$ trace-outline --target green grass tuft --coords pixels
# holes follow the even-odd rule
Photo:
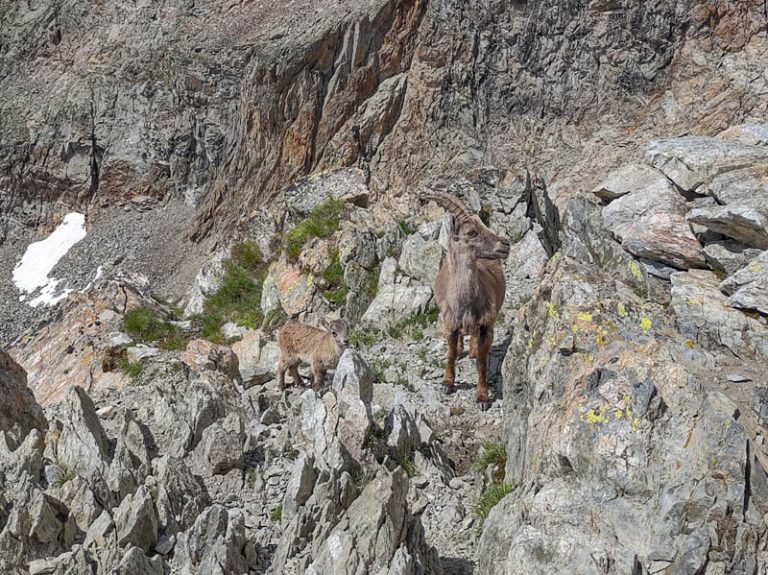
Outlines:
[[[270,516],[271,521],[275,523],[279,523],[281,521],[282,515],[282,508],[281,506],[276,508],[271,511]]]
[[[400,456],[397,460],[398,465],[402,468],[409,477],[414,477],[417,473],[415,465],[412,458],[408,456]]]
[[[424,313],[420,313],[405,319],[389,327],[387,331],[388,335],[394,339],[399,339],[405,334],[409,334],[416,341],[422,341],[424,338],[423,330],[436,322],[439,316],[439,310],[435,308]]]
[[[338,250],[334,249],[331,253],[331,263],[322,275],[326,286],[324,293],[326,299],[337,307],[343,306],[346,302],[346,298],[350,290],[350,288],[344,284],[344,269],[338,258]]]
[[[415,233],[416,229],[405,219],[398,219],[397,222],[402,232],[405,236],[409,236]]]
[[[478,520],[482,523],[488,516],[493,507],[505,496],[513,492],[516,487],[514,484],[506,483],[501,483],[492,485],[486,489],[477,501],[472,508],[473,513]]]
[[[292,262],[297,260],[305,244],[312,238],[324,238],[338,231],[341,217],[345,210],[345,203],[335,198],[328,198],[320,204],[303,220],[294,228],[285,235],[283,242],[283,246],[288,257]]]
[[[246,476],[246,483],[252,490],[255,486],[258,478],[258,472],[256,468],[251,468],[248,472]]]
[[[140,375],[143,371],[143,364],[140,362],[131,362],[126,359],[128,358],[123,358],[118,362],[118,367],[127,375],[134,379]]]
[[[493,479],[497,483],[502,481],[507,458],[505,446],[502,442],[496,441],[489,441],[484,444],[481,452],[475,464],[475,469],[484,474],[489,465],[496,465],[496,470]]]
[[[76,473],[74,471],[64,468],[56,478],[53,484],[57,487],[61,487],[76,477]]]
[[[380,265],[377,264],[374,268],[370,270],[366,286],[366,292],[367,298],[371,301],[376,297],[378,289],[378,285],[380,276],[381,269]]]

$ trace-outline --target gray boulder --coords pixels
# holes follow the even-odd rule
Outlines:
[[[133,494],[126,497],[114,513],[114,520],[117,532],[118,544],[122,547],[132,545],[146,551],[151,550],[157,540],[158,532],[158,524],[153,501],[147,488],[143,485]]]
[[[334,437],[337,437],[353,457],[358,461],[362,459],[365,442],[373,424],[371,412],[371,402],[373,398],[373,377],[365,361],[354,351],[347,348],[339,360],[334,377],[332,388],[336,396],[335,417],[337,421],[333,427]]]
[[[189,530],[179,534],[172,563],[172,569],[184,573],[203,573],[213,575],[225,575],[247,573],[249,568],[249,562],[246,551],[245,523],[242,510],[236,509],[228,509],[216,503],[203,511]]]
[[[282,508],[282,515],[284,520],[290,520],[309,498],[315,485],[316,477],[312,458],[302,451],[295,460],[284,498]]]
[[[753,247],[763,250],[768,249],[768,206],[753,206],[746,204],[729,204],[729,205],[695,208],[688,213],[687,218],[689,222],[701,225],[712,231],[716,232]]]
[[[610,202],[627,194],[634,193],[644,196],[655,196],[665,195],[669,190],[673,191],[670,182],[664,174],[652,167],[645,164],[629,164],[611,171],[605,180],[604,180],[591,192],[601,199]]]
[[[440,569],[439,562],[432,551],[419,538],[420,524],[410,516],[407,505],[408,477],[399,469],[390,474],[383,474],[371,481],[349,508],[344,518],[322,543],[306,571],[307,575],[318,575],[328,573],[353,575],[364,572],[374,573],[387,571],[398,550],[402,549],[401,553],[410,556],[409,560],[401,556],[394,565],[407,565],[410,573],[417,574],[436,573]]]
[[[757,256],[746,265],[724,280],[720,285],[721,291],[730,296],[727,303],[734,307],[742,309],[756,311],[764,315],[768,315],[768,250]]]
[[[747,123],[733,126],[725,130],[718,134],[718,138],[724,139],[752,146],[763,146],[768,145],[768,124]]]
[[[662,172],[684,191],[690,192],[707,183],[717,174],[738,167],[768,161],[768,151],[764,148],[713,138],[691,136],[653,142],[648,146],[645,156],[648,163]]]
[[[192,455],[194,464],[192,469],[205,476],[225,474],[233,469],[241,469],[243,465],[243,446],[245,439],[244,426],[238,413],[231,413],[224,418],[215,422],[205,429],[200,442]]]
[[[732,275],[747,264],[750,261],[762,253],[760,250],[748,247],[734,240],[720,240],[708,244],[704,247],[705,257],[709,265],[715,270],[727,275]]]
[[[409,278],[396,273],[397,263],[394,258],[387,258],[382,265],[378,285],[377,294],[361,318],[363,324],[380,329],[384,329],[416,314],[426,311],[432,298],[432,289]]]
[[[203,510],[211,504],[210,499],[204,489],[192,474],[183,460],[169,456],[163,456],[153,462],[154,474],[157,481],[157,494],[155,500],[156,510],[160,529],[168,536],[189,529]]]
[[[744,168],[731,170],[714,177],[707,187],[708,193],[712,196],[721,204],[738,204],[760,206],[768,205],[768,163],[749,166]]]
[[[678,329],[682,335],[702,346],[715,349],[719,346],[723,346],[739,357],[748,357],[757,354],[768,357],[768,329],[759,321],[733,308],[726,297],[719,289],[720,282],[714,273],[701,270],[692,270],[686,273],[676,273],[672,275],[671,306],[675,313]]]
[[[399,261],[399,266],[406,275],[421,281],[428,285],[433,285],[442,264],[444,253],[443,249],[436,239],[426,239],[418,232],[407,237],[403,244],[401,255]]]

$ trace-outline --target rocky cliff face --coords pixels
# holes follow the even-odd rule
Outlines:
[[[0,571],[11,573],[389,573],[627,573],[760,574],[768,567],[768,454],[764,445],[768,413],[768,190],[766,16],[764,2],[463,2],[444,1],[294,2],[271,6],[258,2],[0,1],[0,341],[0,383],[8,400],[0,413]],[[507,291],[491,355],[492,407],[482,412],[474,405],[475,360],[459,359],[455,396],[439,394],[445,352],[431,287],[444,258],[450,226],[442,210],[416,201],[417,184],[437,177],[513,246],[505,268]],[[275,328],[289,316],[311,323],[344,316],[352,326],[349,348],[326,385],[277,387]],[[73,209],[85,214],[87,232],[49,271],[50,284],[70,294],[55,306],[31,307],[11,277],[26,246],[50,232]]]
[[[136,196],[180,195],[201,208],[193,235],[230,230],[237,221],[300,175],[331,167],[360,164],[370,171],[375,191],[398,190],[440,173],[457,174],[476,164],[531,164],[551,178],[567,168],[593,169],[627,156],[639,142],[636,133],[663,135],[691,132],[706,134],[765,112],[762,44],[766,21],[763,3],[576,1],[564,3],[413,1],[388,0],[365,2],[295,2],[280,8],[249,2],[82,3],[76,2],[3,3],[0,23],[2,96],[0,168],[5,209],[31,201],[18,217],[33,224],[52,209],[47,200],[62,199],[66,204],[98,206]]]

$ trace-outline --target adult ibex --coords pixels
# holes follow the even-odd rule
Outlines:
[[[452,214],[452,228],[448,243],[447,257],[436,278],[434,290],[448,343],[447,363],[443,379],[444,391],[450,394],[454,389],[456,357],[463,351],[463,335],[471,335],[470,357],[475,357],[478,377],[476,391],[476,400],[484,411],[489,407],[487,383],[488,359],[493,340],[494,324],[505,297],[505,281],[501,261],[506,259],[510,251],[510,241],[494,233],[460,200],[439,187],[433,187],[419,195],[422,201],[434,201]]]

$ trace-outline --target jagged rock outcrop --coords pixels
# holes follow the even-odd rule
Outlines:
[[[25,371],[9,354],[0,348],[0,394],[5,398],[0,409],[0,428],[6,435],[6,441],[17,443],[22,441],[32,429],[45,430],[48,424],[40,406],[27,386],[27,376]]]
[[[732,275],[721,281],[714,272],[690,267],[670,258],[669,243],[650,259],[676,266],[663,275],[629,256],[649,257],[627,245],[624,226],[661,204],[635,209],[632,196],[645,190],[636,177],[612,181],[624,172],[647,177],[647,168],[615,171],[595,192],[609,204],[602,209],[582,199],[572,199],[563,213],[560,252],[550,259],[531,300],[519,310],[503,369],[507,459],[506,480],[516,486],[514,493],[503,498],[486,519],[478,553],[481,573],[637,573],[754,572],[767,559],[763,510],[768,504],[766,455],[755,419],[752,387],[731,387],[727,381],[750,381],[740,373],[758,373],[763,377],[768,330],[764,316],[742,312],[738,304],[755,311],[764,292],[762,253],[750,264],[728,265]],[[757,162],[765,162],[764,150],[754,146],[699,138],[652,144],[646,157],[675,184],[656,178],[669,195],[681,192],[712,193],[710,182]],[[668,195],[678,217],[690,209],[688,220],[703,223],[689,203],[682,196]],[[710,229],[743,241],[743,233],[705,222]],[[734,202],[750,203],[724,186],[718,193]],[[687,238],[700,249],[705,236]],[[745,288],[746,303],[732,295]],[[688,228],[681,218],[670,231]],[[615,223],[621,214],[627,214],[626,224]],[[671,317],[663,311],[668,301]]]

